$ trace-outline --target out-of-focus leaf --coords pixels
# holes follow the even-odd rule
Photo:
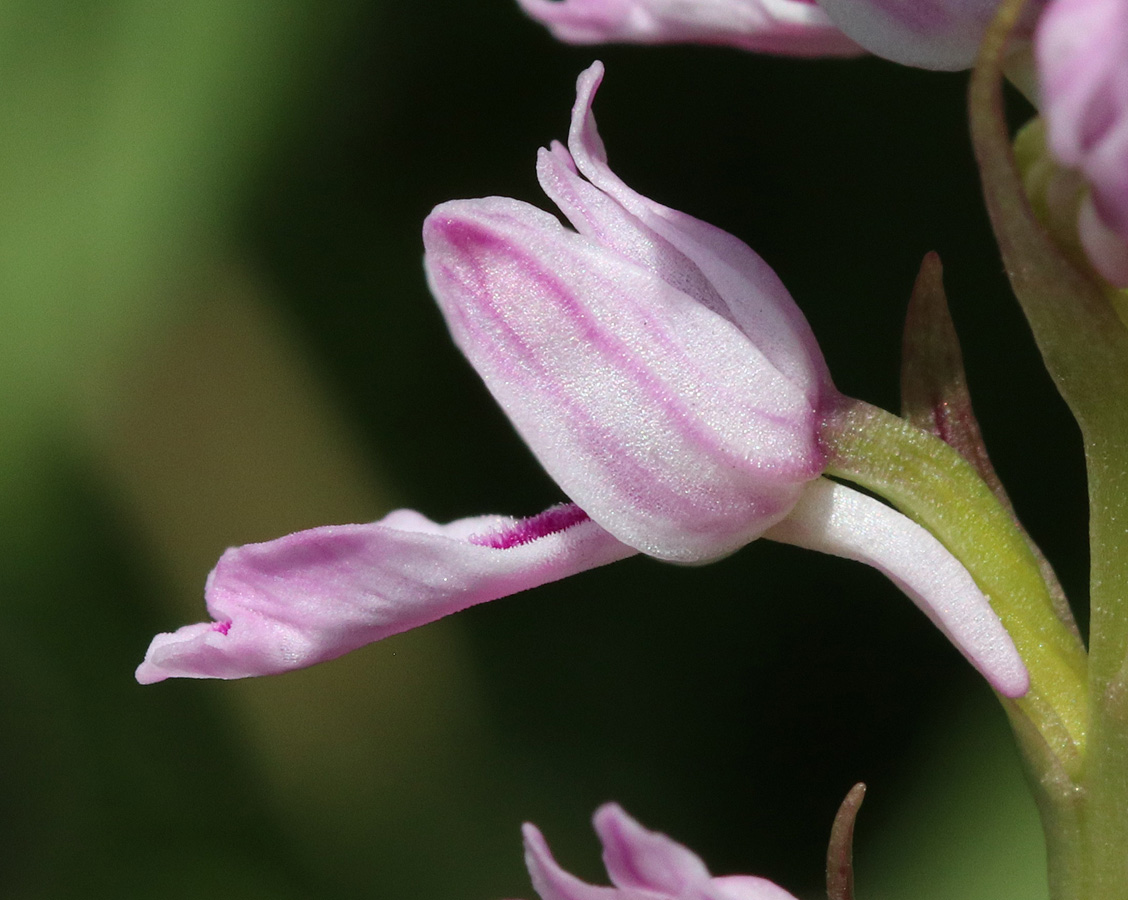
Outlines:
[[[13,453],[24,459],[42,430],[65,425],[78,391],[96,391],[104,369],[159,319],[174,293],[168,289],[207,251],[218,252],[227,238],[231,217],[286,105],[297,102],[297,90],[339,33],[352,0],[323,3],[301,0],[261,3],[245,0],[152,4],[139,0],[19,2],[0,3],[0,312],[0,494],[22,475]]]

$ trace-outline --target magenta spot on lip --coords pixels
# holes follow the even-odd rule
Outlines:
[[[553,507],[535,516],[519,520],[510,526],[495,532],[469,537],[469,543],[499,549],[508,549],[531,542],[551,534],[560,532],[588,520],[589,516],[580,508],[574,504],[563,504]]]
[[[217,622],[212,625],[212,630],[226,636],[231,628],[232,622],[229,620],[222,622]]]

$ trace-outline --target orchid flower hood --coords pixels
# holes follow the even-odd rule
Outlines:
[[[430,284],[455,340],[545,468],[574,502],[619,539],[652,557],[697,563],[725,555],[753,540],[791,511],[805,484],[822,471],[825,461],[817,436],[823,404],[837,395],[812,332],[780,280],[752,250],[729,234],[636,194],[611,172],[590,108],[603,71],[598,63],[580,77],[568,149],[556,144],[539,154],[538,177],[543,188],[577,230],[568,230],[554,217],[524,202],[502,198],[448,202],[436,208],[424,224],[425,264]]]
[[[613,887],[600,887],[587,884],[561,868],[552,855],[543,836],[535,826],[527,823],[523,828],[526,862],[534,887],[542,900],[796,900],[792,894],[763,878],[741,875],[713,877],[697,854],[663,834],[645,829],[616,804],[606,804],[595,813],[593,824],[603,846],[603,860]]]
[[[538,459],[572,502],[525,520],[481,516],[441,526],[403,510],[373,524],[325,527],[227,551],[208,580],[206,597],[213,620],[156,637],[137,675],[145,683],[172,676],[229,678],[286,671],[332,658],[362,645],[487,600],[502,597],[640,552],[670,562],[703,562],[723,556],[762,536],[866,562],[890,576],[1001,693],[1016,697],[1027,691],[1027,672],[1003,626],[965,568],[925,529],[873,498],[820,477],[826,462],[819,435],[823,414],[840,400],[807,322],[774,272],[749,247],[724,231],[650,200],[627,187],[611,170],[590,109],[604,70],[598,62],[580,76],[567,148],[555,143],[538,157],[539,182],[576,230],[528,203],[505,198],[455,201],[437,206],[424,225],[426,274],[453,337]]]
[[[851,56],[864,52],[835,26],[813,0],[672,0],[517,0],[527,14],[548,27],[556,38],[568,43],[587,44],[616,42],[653,44],[672,43],[692,43],[724,45],[755,52],[797,56]]]
[[[1080,240],[1095,268],[1116,287],[1128,287],[1128,3],[1123,0],[1054,0],[1047,8],[1038,26],[1035,42],[1049,148],[1059,161],[1083,174],[1091,190],[1082,202],[1078,224]]]

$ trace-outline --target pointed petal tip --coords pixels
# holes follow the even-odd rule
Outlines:
[[[558,898],[578,899],[577,892],[571,889],[577,887],[583,888],[582,883],[561,869],[556,862],[544,837],[537,827],[530,823],[525,823],[522,828],[526,867],[535,890],[543,898],[554,900]]]
[[[637,824],[633,818],[616,802],[607,802],[598,807],[593,816],[593,823],[597,831],[602,827],[612,826],[625,820]]]
[[[543,836],[537,827],[531,823],[527,822],[522,824],[521,829],[522,839],[527,852],[531,852],[534,848],[538,850],[545,846],[545,842]]]
[[[263,664],[258,653],[227,638],[230,622],[208,621],[185,626],[174,632],[157,634],[151,642],[144,660],[134,673],[139,684],[152,684],[172,678],[199,678],[228,679],[274,674],[280,670]]]
[[[582,93],[585,89],[589,89],[593,91],[598,88],[605,74],[605,64],[599,59],[595,60],[578,76],[577,83],[578,92]]]
[[[159,667],[153,665],[146,660],[139,665],[135,671],[135,679],[139,685],[148,685],[160,682],[167,679],[168,675],[162,671]]]

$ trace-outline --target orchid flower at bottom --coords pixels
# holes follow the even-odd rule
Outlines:
[[[593,818],[593,824],[603,846],[603,860],[613,888],[589,885],[562,869],[553,857],[544,838],[535,826],[527,823],[523,829],[526,863],[534,887],[542,900],[702,900],[796,900],[792,894],[762,877],[740,875],[713,877],[697,854],[663,834],[645,829],[618,805],[609,803],[599,808]]]

